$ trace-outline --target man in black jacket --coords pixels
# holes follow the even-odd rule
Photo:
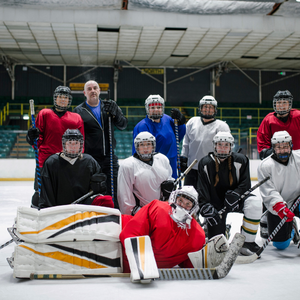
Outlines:
[[[118,162],[118,157],[113,153],[116,146],[116,142],[114,135],[113,124],[120,130],[124,130],[127,126],[128,121],[114,100],[102,100],[99,98],[100,92],[100,88],[97,82],[90,80],[84,85],[84,94],[86,97],[86,101],[81,104],[74,109],[74,112],[79,114],[82,117],[84,124],[85,137],[84,152],[91,155],[100,165],[103,173],[105,173],[107,177],[107,194],[112,195],[111,186],[110,148],[110,144],[109,115],[112,123],[111,129],[113,166],[113,176],[114,202],[115,208],[118,208],[117,195],[117,181],[119,165]]]

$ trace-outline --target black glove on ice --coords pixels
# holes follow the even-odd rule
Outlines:
[[[225,194],[225,203],[226,211],[229,212],[235,212],[239,211],[239,203],[240,195],[237,193],[231,190],[228,190]]]
[[[185,172],[185,170],[186,170],[188,166],[187,167],[188,158],[183,156],[180,156],[180,162],[181,172]]]
[[[210,226],[214,226],[218,225],[221,220],[217,210],[216,210],[214,206],[209,203],[205,203],[200,209],[200,212],[203,217],[205,217]]]
[[[94,194],[104,194],[106,191],[107,185],[106,187],[106,182],[107,176],[103,173],[99,173],[101,174],[95,174],[91,177],[90,184],[90,189],[93,190]]]

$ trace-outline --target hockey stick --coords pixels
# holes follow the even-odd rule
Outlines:
[[[233,265],[245,240],[245,237],[239,233],[236,233],[224,258],[218,266],[214,268],[182,268],[162,269],[158,269],[160,277],[154,280],[210,280],[221,279],[227,276]],[[130,273],[111,273],[107,274],[72,274],[68,275],[60,274],[31,274],[29,279],[76,279],[94,277],[130,277]]]
[[[255,253],[249,256],[238,256],[237,260],[236,258],[236,263],[239,264],[246,264],[254,262],[257,258],[258,259],[261,254],[267,246],[273,239],[274,237],[285,223],[287,219],[287,217],[284,217],[273,231],[271,234],[260,249]],[[293,212],[300,202],[300,196],[295,202],[290,209],[291,212]]]
[[[112,145],[112,129],[111,120],[111,116],[109,113],[109,135],[110,151],[110,167],[111,183],[111,189],[112,199],[115,204],[114,197],[114,188],[113,171],[113,162]]]
[[[181,176],[181,169],[180,162],[179,145],[179,141],[178,124],[178,120],[176,119],[174,119],[175,131],[176,142],[177,152],[177,164],[178,176]],[[181,188],[181,181],[179,181],[179,188]]]
[[[38,153],[37,141],[35,138],[34,143],[34,148],[36,164],[36,170],[38,182],[38,190],[40,196],[41,186],[41,178],[39,162]],[[33,128],[36,128],[35,119],[34,114],[35,116],[34,104],[34,100],[32,99],[30,100],[29,101],[31,113],[32,125]]]
[[[88,197],[92,195],[94,193],[93,190],[90,190],[89,192],[73,202],[70,204],[78,204],[84,200]]]
[[[176,179],[176,181],[174,183],[174,189],[178,183],[181,182],[181,181],[189,172],[192,168],[198,161],[196,158],[191,164],[184,172],[185,173],[182,173],[180,177]]]
[[[237,201],[238,202],[244,199],[249,196],[250,193],[263,184],[268,180],[271,178],[269,176],[265,178],[252,187],[243,194],[240,197]],[[220,218],[222,214],[226,211],[226,207],[225,207],[218,212],[220,216]]]

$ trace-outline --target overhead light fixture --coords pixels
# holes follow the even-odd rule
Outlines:
[[[28,114],[24,114],[23,116],[23,120],[29,120],[29,115]]]

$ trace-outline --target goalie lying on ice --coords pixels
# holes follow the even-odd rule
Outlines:
[[[153,270],[159,268],[171,268],[177,265],[184,268],[202,267],[215,267],[221,262],[228,248],[228,243],[226,239],[223,235],[217,236],[204,247],[205,243],[205,233],[201,227],[192,216],[192,215],[198,211],[198,206],[197,202],[198,194],[193,186],[185,186],[172,192],[168,203],[155,200],[150,203],[139,210],[137,214],[128,221],[129,217],[123,215],[123,229],[120,235],[120,240],[127,255],[123,254],[123,272],[131,272],[132,281],[149,278],[157,278],[158,274]],[[143,262],[143,258],[146,262],[152,261],[148,265]],[[150,238],[144,240],[144,236],[149,236]],[[191,252],[196,252],[189,256],[187,255]]]

